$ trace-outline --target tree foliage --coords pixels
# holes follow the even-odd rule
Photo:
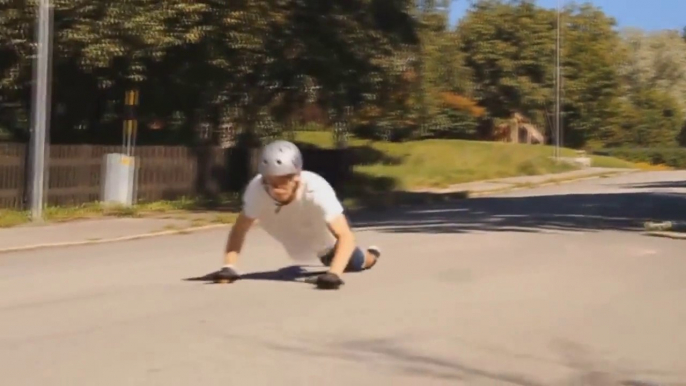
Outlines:
[[[312,120],[335,128],[346,122],[358,134],[388,140],[428,137],[453,138],[486,138],[496,125],[516,113],[525,116],[551,139],[554,119],[557,12],[537,6],[534,0],[476,0],[455,27],[448,24],[449,0],[353,0],[324,2],[316,0],[198,0],[96,2],[92,0],[53,0],[54,16],[52,140],[64,142],[120,142],[123,94],[130,88],[140,90],[140,141],[185,143],[212,138],[212,133],[227,125],[247,134],[271,135],[296,121],[303,123]],[[639,146],[672,146],[686,137],[681,131],[686,110],[686,40],[676,31],[645,32],[635,29],[617,30],[614,19],[590,4],[566,6],[561,15],[562,120],[565,145],[578,147]],[[36,6],[36,1],[0,0],[0,131],[23,140],[28,136]]]
[[[276,118],[287,118],[288,112],[309,101],[336,115],[345,108],[380,99],[395,82],[395,65],[416,41],[414,23],[409,14],[410,5],[407,1],[363,0],[324,2],[309,0],[194,1],[182,0],[165,1],[135,0],[120,2],[94,2],[90,0],[55,0],[54,5],[54,71],[53,98],[55,105],[53,138],[103,140],[119,136],[116,126],[125,89],[140,89],[141,119],[161,119],[181,132],[179,137],[191,138],[196,126],[208,121],[216,125],[223,115],[239,112],[244,124],[254,124],[265,109]],[[28,110],[33,46],[32,41],[35,3],[3,0],[0,20],[1,90],[3,97],[21,103],[21,108],[13,110],[15,117]]]

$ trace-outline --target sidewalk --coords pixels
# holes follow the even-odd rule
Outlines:
[[[57,247],[132,240],[141,238],[188,232],[229,226],[225,224],[215,224],[203,225],[192,221],[192,217],[171,219],[151,218],[106,218],[51,224],[25,225],[12,228],[0,229],[0,253],[51,247]],[[454,185],[446,189],[434,190],[417,190],[413,192],[423,192],[446,193],[468,191],[470,196],[486,195],[523,187],[531,187],[566,181],[571,181],[604,175],[630,172],[634,170],[622,169],[588,168],[589,169],[546,175],[516,177]]]
[[[63,223],[39,225],[29,225],[0,229],[0,253],[48,247],[71,246],[102,242],[124,241],[147,237],[186,232],[190,230],[198,230],[228,226],[224,224],[213,224],[197,226],[190,220],[180,219],[133,218],[104,218],[100,219],[79,220]]]
[[[513,177],[451,185],[451,186],[441,189],[416,189],[411,192],[444,193],[469,192],[470,196],[476,196],[519,188],[533,187],[551,183],[558,183],[602,176],[633,172],[637,170],[629,169],[603,168],[591,168],[584,169],[552,174]]]

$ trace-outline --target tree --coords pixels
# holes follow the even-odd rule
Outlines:
[[[617,132],[616,121],[619,111],[619,99],[622,95],[621,82],[618,70],[618,63],[622,59],[621,42],[615,30],[615,20],[607,16],[599,9],[589,4],[567,7],[562,17],[562,40],[564,122],[565,145],[576,147],[615,141]]]
[[[514,1],[484,0],[475,3],[457,28],[457,33],[460,38],[460,50],[471,73],[475,84],[475,97],[486,110],[490,119],[506,119],[516,112],[523,114],[531,119],[536,125],[543,126],[546,122],[546,108],[550,106],[553,77],[554,52],[552,22],[552,12],[537,7],[533,1],[523,0]]]
[[[645,147],[670,147],[678,144],[678,138],[684,122],[684,115],[677,101],[669,94],[663,90],[651,89],[641,89],[629,96],[629,101],[623,105],[621,124],[623,130],[620,135],[623,143]]]
[[[677,31],[659,31],[648,33],[636,28],[627,28],[622,31],[623,47],[626,53],[625,58],[620,67],[623,80],[629,91],[634,92],[647,88],[664,90],[678,101],[682,109],[686,110],[686,43]]]
[[[196,125],[215,124],[230,110],[241,112],[237,119],[249,131],[266,108],[275,119],[287,119],[288,113],[307,100],[316,102],[326,111],[340,112],[375,100],[397,81],[394,73],[396,60],[409,52],[416,40],[414,23],[409,14],[411,1],[365,0],[323,2],[311,0],[242,0],[229,2],[176,0],[169,1],[135,0],[124,2],[104,2],[55,0],[54,99],[56,103],[53,138],[68,141],[114,141],[122,136],[118,127],[124,91],[132,87],[140,90],[141,118],[165,122],[177,128],[176,139],[187,142],[193,138]],[[21,101],[25,110],[29,102],[34,3],[3,0],[3,13],[0,17],[0,71],[0,93],[5,100]]]

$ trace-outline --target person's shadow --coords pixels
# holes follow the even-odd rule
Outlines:
[[[272,281],[291,282],[314,283],[317,276],[327,272],[325,271],[309,271],[298,265],[293,265],[273,271],[265,271],[242,274],[237,281],[244,280],[261,280]],[[195,281],[204,282],[207,284],[213,284],[217,283],[217,275],[220,271],[216,271],[205,275],[197,277],[186,278],[184,281]]]

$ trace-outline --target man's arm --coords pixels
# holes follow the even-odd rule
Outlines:
[[[330,230],[338,240],[329,271],[341,277],[351,257],[355,247],[355,237],[345,215],[341,213],[328,223],[328,226]]]
[[[344,209],[333,188],[327,181],[320,177],[316,189],[316,193],[314,196],[314,203],[318,208],[328,228],[337,240],[336,247],[329,270],[330,273],[334,273],[338,276],[342,275],[350,259],[355,247],[355,238],[344,213]]]
[[[231,229],[228,238],[225,252],[224,263],[226,265],[232,265],[236,264],[247,233],[255,221],[255,219],[247,216],[243,213],[240,213],[235,223]]]
[[[249,183],[243,195],[243,209],[237,218],[229,234],[225,250],[224,265],[234,265],[237,261],[245,240],[246,235],[258,216],[260,208],[261,202],[260,196],[262,187],[260,177],[256,176]]]

